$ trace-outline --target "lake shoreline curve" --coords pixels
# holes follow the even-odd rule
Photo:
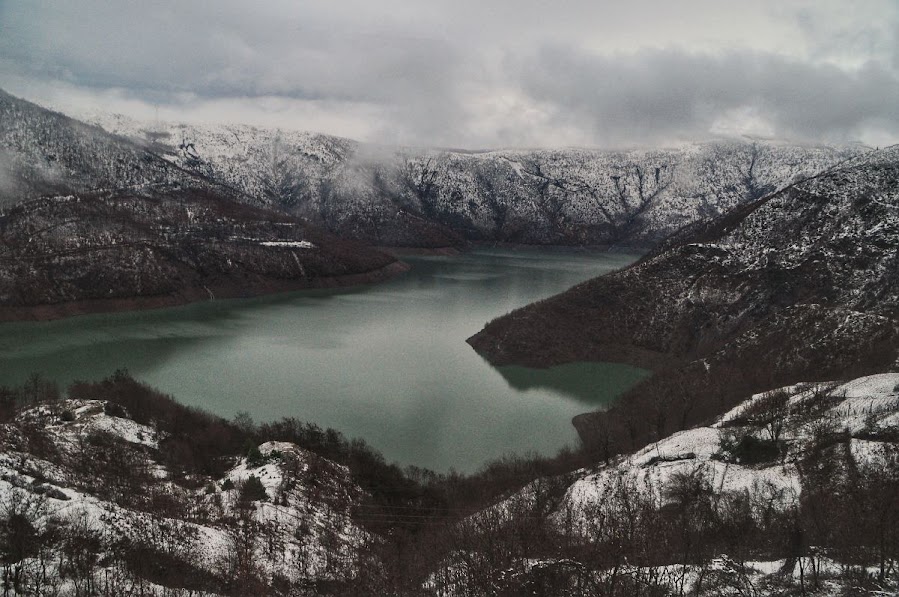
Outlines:
[[[346,288],[381,283],[407,272],[412,267],[403,261],[397,260],[382,267],[366,272],[306,279],[286,279],[260,278],[248,284],[232,279],[225,279],[210,285],[189,287],[172,294],[83,300],[52,304],[0,307],[0,323],[28,321],[48,321],[84,315],[168,308],[212,300],[250,298],[307,290]]]

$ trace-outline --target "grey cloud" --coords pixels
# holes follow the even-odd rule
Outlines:
[[[894,70],[899,71],[899,21],[897,21],[892,29],[892,66]]]
[[[806,44],[809,56],[814,60],[853,64],[857,65],[866,61],[875,60],[896,69],[893,56],[899,48],[899,4],[892,2],[873,1],[853,6],[856,10],[846,11],[846,3],[838,4],[831,1],[800,8],[792,15],[801,38]]]
[[[0,0],[0,77],[28,82],[21,89],[53,86],[95,95],[99,103],[113,89],[117,96],[200,115],[205,105],[236,120],[270,122],[281,117],[321,131],[309,115],[321,114],[327,123],[346,121],[341,133],[355,130],[375,141],[459,146],[652,143],[709,135],[720,120],[745,107],[769,124],[774,134],[820,140],[850,138],[872,125],[899,137],[896,109],[899,17],[888,1],[876,0],[859,7],[835,0],[798,3],[802,10],[783,10],[775,0],[735,5],[714,0],[604,2],[575,0],[555,8],[537,0],[433,0],[344,0],[340,2],[203,0],[108,3],[100,0]],[[259,118],[273,98],[283,98],[298,109]],[[731,47],[729,37],[739,38],[742,45]],[[860,69],[845,65],[872,62]]]
[[[49,2],[0,2],[0,22],[6,26],[0,39],[0,64],[20,76],[62,81],[100,91],[114,87],[127,97],[141,97],[151,103],[176,104],[187,96],[194,103],[230,98],[244,104],[247,98],[279,96],[333,106],[356,103],[374,106],[390,120],[378,129],[397,140],[420,139],[440,133],[439,129],[464,118],[457,86],[462,75],[457,70],[465,61],[458,48],[437,36],[426,34],[390,20],[381,24],[365,17],[367,10],[361,3],[342,16],[310,2],[262,2],[258,6],[234,1],[198,2],[119,3],[113,11],[105,1]]]
[[[823,140],[848,140],[874,122],[899,134],[899,81],[891,71],[873,64],[856,71],[845,71],[833,66],[802,63],[771,54],[731,53],[720,57],[676,51],[647,51],[625,56],[596,56],[558,47],[542,50],[529,60],[515,60],[523,90],[531,97],[555,106],[559,124],[577,122],[590,126],[599,142],[652,142],[687,138],[710,131],[717,120],[732,111],[749,108],[764,116],[780,135]]]
[[[441,41],[411,37],[398,30],[376,33],[327,27],[325,22],[301,19],[294,8],[279,16],[259,14],[244,3],[222,2],[123,4],[111,11],[107,2],[82,2],[48,3],[36,1],[41,10],[23,2],[11,2],[0,7],[0,17],[8,27],[0,43],[0,55],[19,62],[22,72],[72,79],[93,86],[191,92],[208,97],[250,94],[276,94],[317,99],[388,101],[413,89],[432,90],[443,85],[435,71],[453,61],[452,49]],[[238,5],[248,6],[246,12],[234,9]]]

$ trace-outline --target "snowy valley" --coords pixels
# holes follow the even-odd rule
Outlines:
[[[899,1],[523,0],[178,1],[133,2],[0,0],[0,597],[899,597]]]

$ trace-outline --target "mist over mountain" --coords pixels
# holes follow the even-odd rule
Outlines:
[[[0,256],[0,320],[50,318],[86,312],[170,305],[227,296],[250,296],[273,291],[355,283],[383,277],[403,269],[394,258],[357,244],[332,237],[298,219],[262,209],[264,202],[233,188],[183,168],[134,143],[3,93],[0,97],[0,129],[6,185],[0,204],[7,206],[0,217],[0,236],[3,246]]]
[[[479,152],[376,146],[326,135],[235,125],[207,126],[136,121],[122,116],[96,114],[90,119],[110,132],[138,142],[176,166],[238,190],[262,204],[301,217],[336,234],[379,245],[425,247],[458,246],[466,241],[551,245],[650,246],[685,225],[717,215],[866,150],[859,146],[816,146],[747,139],[726,140],[687,144],[674,149],[611,151],[583,149],[483,151]]]

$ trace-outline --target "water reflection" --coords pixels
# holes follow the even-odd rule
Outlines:
[[[518,391],[523,391],[544,389],[559,392],[584,404],[586,408],[594,409],[608,403],[610,394],[619,395],[646,377],[650,372],[639,368],[624,365],[605,363],[570,363],[543,369],[535,369],[517,366],[504,366],[496,368],[510,386]]]

